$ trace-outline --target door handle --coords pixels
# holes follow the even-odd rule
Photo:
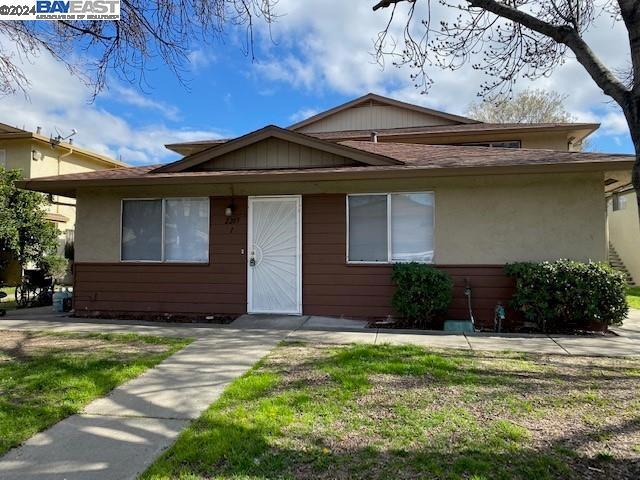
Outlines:
[[[251,267],[255,267],[256,263],[256,261],[254,257],[251,257],[249,263],[249,264]]]

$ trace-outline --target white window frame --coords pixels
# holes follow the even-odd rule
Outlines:
[[[211,199],[208,197],[135,197],[131,198],[121,198],[119,239],[120,245],[120,263],[145,263],[160,264],[164,263],[169,264],[184,264],[207,265],[210,263],[211,227]],[[174,260],[165,260],[165,204],[167,200],[182,200],[180,199],[189,200],[199,199],[208,201],[208,212],[207,233],[209,240],[207,251],[207,259],[202,261]],[[161,260],[127,260],[123,259],[123,245],[122,241],[123,227],[123,216],[124,202],[129,201],[161,201]]]
[[[417,263],[434,264],[436,247],[435,242],[436,218],[436,196],[434,191],[411,191],[407,192],[401,191],[394,192],[360,193],[348,194],[345,196],[346,208],[346,263],[356,265],[390,265],[398,263],[411,263],[403,261],[394,261],[392,258],[392,241],[391,196],[399,194],[431,194],[433,199],[433,229],[434,233],[433,246],[433,255],[431,261],[414,261]],[[349,260],[349,234],[350,230],[349,217],[349,197],[364,196],[377,196],[381,196],[385,195],[387,199],[387,261],[353,261]]]

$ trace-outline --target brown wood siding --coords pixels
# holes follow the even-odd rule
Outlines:
[[[211,199],[210,218],[210,256],[208,264],[143,263],[78,263],[74,265],[74,301],[76,313],[83,315],[95,312],[163,313],[192,315],[225,314],[234,315],[246,312],[246,264],[241,249],[246,249],[247,233],[247,198],[234,198],[235,209],[234,217],[238,223],[228,224],[223,210],[231,203],[231,198],[216,197]]]
[[[303,237],[302,241],[303,263],[303,314],[314,315],[365,317],[384,317],[396,314],[390,306],[394,288],[391,282],[392,267],[388,265],[347,265],[346,260],[346,205],[345,194],[330,195],[304,195],[303,200]],[[454,285],[453,299],[448,314],[449,318],[460,319],[468,318],[467,302],[463,292],[467,278],[472,288],[474,316],[478,322],[488,327],[493,325],[494,307],[499,300],[507,304],[513,293],[513,281],[505,276],[502,265],[439,265],[441,269],[446,271],[453,277]]]

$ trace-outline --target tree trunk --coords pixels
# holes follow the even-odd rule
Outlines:
[[[639,223],[640,221],[640,96],[635,98],[630,112],[626,115],[634,148],[636,159],[632,171],[632,184],[636,193],[636,199],[638,206]]]

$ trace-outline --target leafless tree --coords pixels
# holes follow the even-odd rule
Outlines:
[[[564,104],[567,97],[557,92],[538,89],[527,89],[510,98],[502,98],[495,101],[487,101],[471,102],[466,115],[477,120],[489,123],[565,123],[574,121],[574,117],[566,110]]]
[[[396,65],[408,65],[415,69],[412,77],[418,88],[428,89],[432,82],[427,69],[433,66],[455,70],[468,63],[488,75],[489,80],[480,86],[480,94],[485,97],[508,94],[519,77],[535,79],[549,74],[572,54],[602,91],[620,106],[627,120],[637,159],[631,175],[640,208],[640,0],[436,0],[381,0],[373,6],[373,10],[390,9],[390,14],[386,29],[380,33],[375,47],[379,61],[392,57]],[[625,71],[616,71],[599,58],[584,37],[598,17],[608,16],[612,22],[623,22],[627,31],[630,51],[629,66]],[[454,21],[437,20],[435,9],[437,4],[456,14]],[[398,20],[402,23],[402,39],[391,38],[392,28]],[[407,4],[407,16],[397,18],[399,4]],[[424,18],[416,19],[418,6],[423,10]]]
[[[131,82],[144,81],[144,74],[150,60],[157,57],[183,79],[184,69],[190,49],[199,44],[209,44],[212,39],[220,38],[229,28],[239,28],[244,35],[246,53],[253,56],[253,34],[258,21],[270,25],[276,18],[273,8],[278,0],[121,0],[120,21],[0,21],[0,95],[28,91],[29,80],[21,67],[24,58],[35,58],[40,52],[47,52],[67,66],[70,71],[84,79],[97,93],[105,87],[108,72],[112,72]]]

